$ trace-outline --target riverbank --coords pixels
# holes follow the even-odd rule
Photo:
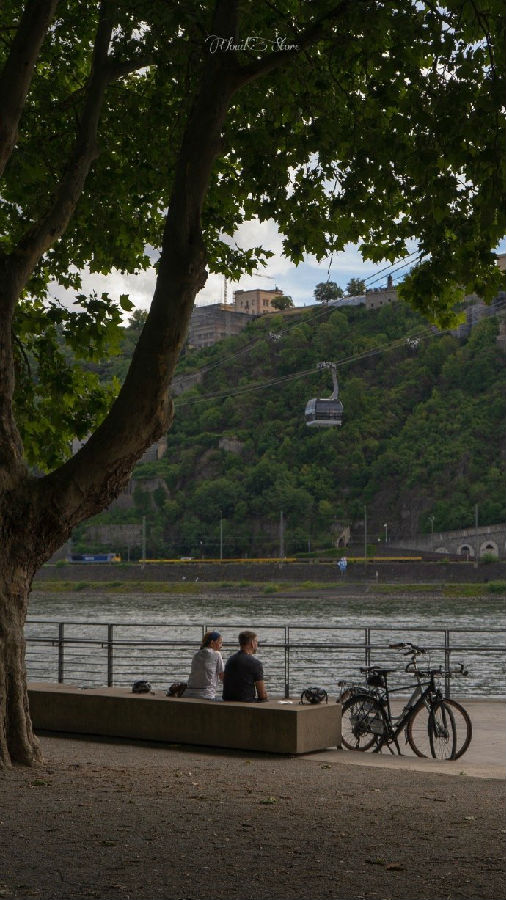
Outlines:
[[[444,585],[455,584],[486,584],[497,581],[506,582],[506,561],[481,563],[475,568],[473,562],[462,561],[450,562],[443,559],[422,561],[405,560],[395,562],[381,559],[367,563],[350,563],[345,576],[341,578],[335,561],[308,560],[284,563],[246,560],[242,562],[196,561],[169,563],[146,563],[143,567],[140,563],[83,564],[59,563],[44,566],[38,571],[34,580],[35,588],[47,582],[86,582],[157,583],[166,584],[197,580],[206,583],[226,582],[238,585],[242,583],[273,583],[284,582],[295,584],[316,583],[334,586],[338,581],[363,585],[368,583],[421,585],[426,584]]]
[[[237,596],[254,594],[298,598],[302,596],[310,599],[335,597],[357,598],[372,592],[379,596],[422,598],[430,599],[463,597],[470,598],[506,598],[506,581],[494,581],[483,583],[436,583],[420,584],[412,583],[392,584],[375,582],[369,583],[340,582],[330,585],[324,582],[310,582],[270,581],[262,583],[243,581],[204,582],[197,578],[189,580],[185,577],[181,582],[131,581],[114,580],[108,581],[68,580],[35,582],[32,594],[39,595],[43,594],[82,593],[97,591],[108,594],[141,594],[199,596],[206,594],[210,596],[233,592]]]
[[[313,755],[300,759],[135,744],[42,736],[45,763],[40,770],[13,769],[1,775],[2,819],[0,826],[0,896],[12,898],[131,900],[305,900],[313,897],[352,900],[499,900],[504,886],[505,829],[498,813],[504,802],[504,782],[458,775],[460,761],[450,765],[452,774],[432,771],[429,759],[424,770],[405,771],[392,757],[385,768],[370,768],[356,762],[357,753]]]

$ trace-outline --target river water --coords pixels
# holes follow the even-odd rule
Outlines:
[[[335,696],[339,679],[359,678],[358,667],[366,662],[365,644],[369,644],[371,661],[398,668],[400,679],[405,661],[399,652],[388,648],[389,643],[408,640],[427,648],[431,666],[463,661],[470,672],[467,678],[452,678],[451,691],[454,696],[504,696],[506,692],[505,616],[504,599],[443,598],[437,594],[382,596],[370,588],[359,594],[321,597],[262,594],[262,586],[204,592],[197,596],[142,593],[114,594],[97,591],[62,594],[35,592],[31,599],[26,633],[28,641],[27,663],[30,680],[59,680],[83,686],[107,684],[108,678],[115,684],[129,685],[136,677],[148,678],[156,689],[187,677],[191,657],[205,628],[218,628],[224,636],[224,658],[236,649],[237,634],[243,627],[255,628],[260,638],[259,658],[263,661],[271,693],[283,693],[288,681],[291,694],[298,694],[302,688],[312,684],[321,685]],[[66,639],[63,655],[58,661],[58,639]],[[444,648],[450,642],[451,654],[445,657]]]

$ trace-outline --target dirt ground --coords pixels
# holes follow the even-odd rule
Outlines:
[[[0,898],[82,899],[162,900],[314,900],[448,900],[501,900],[504,896],[504,784],[501,780],[349,765],[306,758],[285,758],[184,748],[128,744],[43,736],[45,763],[39,770],[16,768],[0,773]]]

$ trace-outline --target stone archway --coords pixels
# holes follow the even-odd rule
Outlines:
[[[445,547],[437,547],[434,552],[442,554],[448,554],[449,552],[447,548]]]
[[[496,541],[488,540],[481,544],[480,549],[480,557],[481,557],[487,554],[491,554],[499,558],[499,549]]]
[[[458,547],[457,551],[458,555],[466,556],[467,559],[474,558],[475,554],[475,550],[470,544],[464,543]]]

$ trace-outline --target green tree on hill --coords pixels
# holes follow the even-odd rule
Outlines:
[[[317,284],[314,290],[314,297],[317,303],[322,303],[327,304],[332,301],[344,296],[343,290],[338,286],[336,282],[328,281],[326,282],[322,282]]]
[[[366,289],[365,280],[358,278],[351,278],[346,287],[346,294],[349,296],[355,296],[364,294]]]
[[[294,307],[293,299],[290,296],[284,295],[283,296],[274,298],[272,301],[272,306],[281,311]]]

